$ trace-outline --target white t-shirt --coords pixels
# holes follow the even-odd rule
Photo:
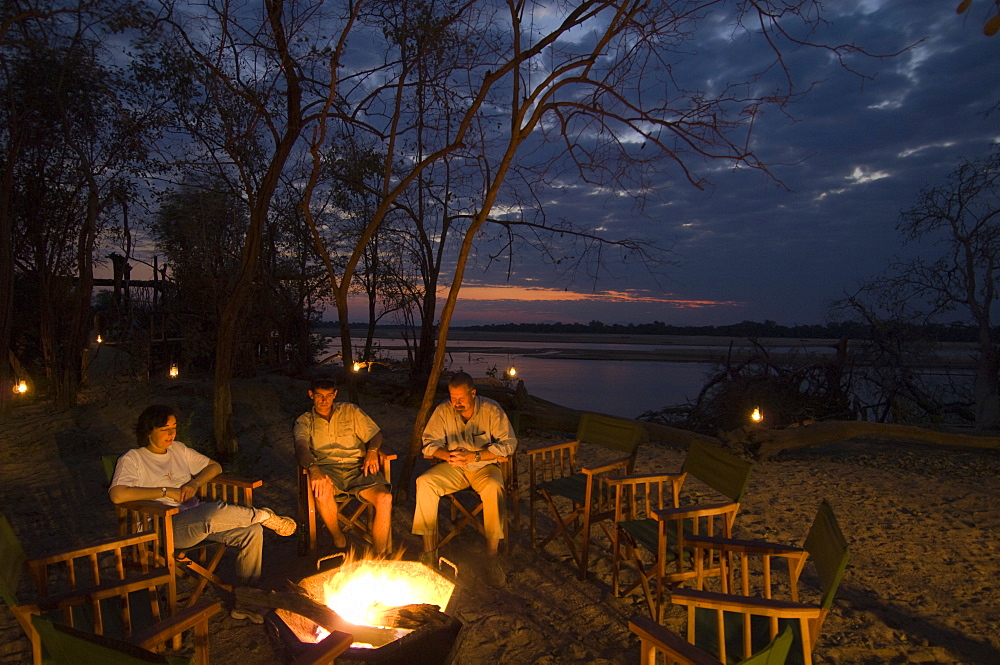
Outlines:
[[[179,488],[213,461],[208,457],[175,440],[163,455],[159,455],[151,452],[144,447],[130,450],[119,458],[111,483],[111,487],[122,485],[132,487],[160,487]],[[178,506],[178,502],[166,497],[157,500],[172,506]]]

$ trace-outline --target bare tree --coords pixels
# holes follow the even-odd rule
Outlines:
[[[912,338],[915,330],[957,315],[960,322],[973,326],[977,332],[978,358],[973,394],[973,418],[978,430],[1000,427],[1000,349],[991,313],[997,303],[1000,281],[1000,151],[996,150],[987,157],[976,160],[964,160],[942,185],[922,189],[914,206],[902,212],[896,224],[905,244],[921,250],[922,256],[892,262],[884,273],[871,279],[845,299],[845,304],[863,317],[875,330],[877,347],[891,356],[892,362],[880,362],[875,365],[895,367],[893,384],[882,382],[880,387],[891,395],[899,394],[927,414],[943,410],[963,415],[962,399],[941,398],[908,366],[907,355],[919,341]]]

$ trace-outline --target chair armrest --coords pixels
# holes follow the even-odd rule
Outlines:
[[[820,617],[823,611],[821,606],[791,601],[742,596],[680,587],[671,591],[671,602],[675,604],[708,609],[794,619],[814,619]]]
[[[563,449],[570,449],[574,450],[578,448],[579,441],[572,441],[541,447],[520,449],[519,451],[530,457],[540,454],[557,451]]]
[[[42,611],[46,611],[88,604],[108,598],[126,595],[136,590],[147,589],[169,582],[170,572],[165,568],[159,568],[145,574],[131,577],[126,580],[115,580],[103,583],[43,596],[37,600],[34,606]]]
[[[658,520],[673,521],[681,519],[694,518],[726,513],[733,510],[734,506],[738,507],[739,503],[729,502],[722,503],[702,504],[655,510],[654,513]]]
[[[686,473],[681,472],[670,474],[655,473],[645,474],[633,474],[618,476],[610,476],[604,479],[610,485],[617,485],[638,484],[661,481],[666,482],[678,479],[682,481],[686,477]]]
[[[152,500],[138,500],[114,504],[116,509],[124,509],[153,515],[159,517],[165,517],[177,514],[179,511],[179,506],[171,506],[161,502]]]
[[[695,546],[699,546],[709,549],[760,555],[793,557],[808,556],[808,552],[800,547],[762,541],[693,535],[684,537],[685,543]]]
[[[177,613],[145,629],[134,632],[128,642],[152,651],[170,638],[196,626],[203,622],[207,624],[208,618],[221,611],[221,601],[217,601],[209,603],[200,603]]]
[[[629,629],[640,638],[644,649],[649,645],[662,652],[675,654],[685,663],[692,665],[719,665],[719,661],[707,653],[687,641],[679,635],[645,616],[639,616],[629,620]],[[668,657],[667,662],[675,662]]]
[[[245,488],[254,489],[262,486],[263,481],[259,479],[250,479],[242,477],[225,474],[220,474],[209,481],[206,485],[214,484],[222,484],[240,488]]]
[[[122,537],[118,536],[104,539],[80,548],[52,553],[45,556],[28,560],[25,564],[31,568],[41,568],[51,564],[100,553],[112,551],[147,542],[155,543],[158,534],[147,532]]]
[[[614,470],[618,468],[626,470],[629,463],[631,461],[629,457],[625,457],[594,467],[582,467],[580,472],[589,475],[596,475]]]

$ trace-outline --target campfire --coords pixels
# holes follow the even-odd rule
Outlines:
[[[347,660],[368,660],[374,663],[439,663],[451,651],[461,626],[460,622],[445,614],[455,587],[454,583],[431,568],[414,561],[365,560],[344,563],[340,568],[304,578],[300,583],[302,593],[336,612],[344,620],[359,627],[353,631],[355,642],[343,658]],[[293,656],[302,651],[305,645],[321,641],[329,632],[311,620],[285,609],[277,609],[270,617],[272,626]]]

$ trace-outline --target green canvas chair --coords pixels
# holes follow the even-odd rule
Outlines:
[[[630,630],[640,638],[641,646],[641,665],[657,665],[660,661],[665,665],[720,665],[721,661],[714,654],[706,652],[686,641],[681,637],[648,617],[637,617],[629,622]],[[787,627],[770,642],[744,660],[738,661],[739,665],[784,665],[791,649],[793,638],[792,630]],[[663,655],[663,661],[658,660],[659,655]]]
[[[641,424],[635,421],[587,412],[582,413],[574,441],[523,451],[528,458],[529,484],[530,540],[532,547],[543,548],[559,536],[565,544],[579,569],[579,579],[585,579],[587,573],[592,527],[600,524],[609,540],[613,541],[613,527],[609,526],[614,514],[614,492],[606,483],[607,477],[632,473],[640,441],[645,433]],[[621,457],[597,466],[577,469],[576,459],[581,442],[602,447]],[[537,512],[545,510],[544,505],[555,523],[553,530],[540,540],[536,540]]]
[[[642,588],[652,619],[662,620],[665,594],[675,586],[695,579],[699,590],[707,577],[720,577],[723,591],[728,591],[728,579],[722,574],[726,567],[719,553],[706,551],[695,557],[682,543],[687,536],[698,535],[732,537],[732,530],[749,481],[752,464],[714,445],[696,442],[690,447],[680,474],[660,474],[661,481],[673,483],[675,501],[673,506],[636,511],[634,506],[622,505],[622,496],[616,500],[615,517],[616,528],[612,553],[613,592],[620,597]],[[679,500],[680,493],[689,475],[709,487],[724,500],[693,504]],[[622,585],[621,568],[626,562],[634,569],[635,578],[630,585]]]
[[[31,642],[33,665],[43,664],[40,638],[30,619],[35,615],[101,634],[128,637],[140,626],[147,626],[158,622],[168,614],[160,605],[160,596],[171,582],[171,573],[164,567],[155,567],[156,534],[140,534],[98,541],[86,546],[29,559],[5,515],[0,514],[0,594]]]
[[[221,610],[221,602],[201,604],[183,611],[140,632],[135,632],[128,641],[95,634],[50,621],[37,615],[31,617],[32,624],[39,636],[45,656],[43,662],[48,665],[209,665],[208,619]],[[194,630],[194,654],[190,656],[156,653],[152,651],[173,637],[189,630]]]
[[[735,581],[731,593],[727,594],[687,588],[675,589],[671,595],[671,602],[687,607],[688,639],[706,650],[719,650],[730,663],[748,652],[751,646],[771,638],[789,626],[793,633],[793,645],[788,662],[810,665],[818,634],[829,611],[849,560],[849,548],[829,503],[822,501],[802,547],[756,541],[701,537],[690,537],[686,544],[698,553],[709,549],[728,554],[738,562],[730,570]],[[804,569],[809,562],[814,566],[818,589],[812,590],[812,600],[806,600],[799,583]],[[787,598],[775,598],[777,589],[787,589]],[[725,635],[721,642],[715,626],[724,626]],[[787,574],[782,576],[779,561],[785,561]]]

